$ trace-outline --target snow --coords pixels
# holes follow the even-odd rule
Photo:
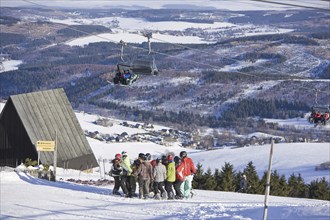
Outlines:
[[[1,114],[3,107],[4,109],[5,103],[1,102],[0,102],[0,114]]]
[[[112,179],[104,173],[103,165],[106,172],[111,168],[108,162],[103,163],[102,159],[111,159],[116,154],[124,150],[128,152],[131,159],[136,158],[139,152],[151,153],[154,158],[169,151],[177,154],[184,149],[175,144],[169,147],[148,142],[105,143],[88,137],[87,139],[97,159],[101,161],[100,168],[95,168],[93,173],[88,173],[72,170],[57,169],[57,182],[52,182],[35,178],[27,174],[19,167],[15,173],[11,168],[4,169],[0,172],[1,196],[1,202],[0,219],[7,219],[139,219],[252,219],[261,219],[263,215],[264,203],[264,196],[230,192],[208,191],[194,190],[196,195],[192,198],[183,200],[140,200],[136,198],[125,198],[112,195],[113,185],[94,186],[74,183],[67,181],[68,179],[95,180],[102,178]],[[315,166],[329,160],[330,150],[330,143],[283,143],[274,145],[273,170],[277,170],[279,174],[291,175],[300,173],[306,182],[324,177],[329,181],[330,175],[329,171],[315,171]],[[232,163],[236,171],[242,171],[251,160],[254,164],[260,177],[268,166],[270,145],[236,148],[228,148],[208,151],[185,149],[196,164],[201,163],[206,171],[207,167],[220,169],[226,161]],[[326,201],[283,197],[269,196],[269,202],[268,219],[329,219],[330,202]],[[131,134],[146,132],[142,129],[130,128],[120,125],[120,121],[112,119],[114,125],[110,127],[104,127],[93,123],[99,116],[80,112],[76,114],[83,130],[112,134],[124,132]],[[155,126],[154,130],[162,129],[162,126]],[[254,135],[266,135],[261,133],[254,133]],[[128,125],[137,123],[128,121]],[[0,106],[0,111],[3,107],[3,102]]]
[[[146,38],[140,34],[136,33],[128,33],[121,32],[119,33],[111,33],[101,34],[85,37],[78,38],[70,41],[66,43],[67,45],[72,46],[82,46],[90,44],[88,43],[105,42],[115,42],[115,43],[119,42],[124,39],[126,41],[124,42],[133,43],[141,43],[146,42]],[[198,37],[194,36],[175,36],[163,34],[155,33],[152,38],[150,42],[164,42],[164,41],[172,43],[196,44],[209,43],[215,43],[213,42],[205,41]]]
[[[5,60],[7,61],[2,61],[3,67],[2,69],[0,65],[0,73],[13,70],[17,70],[19,65],[23,63],[22,62],[21,60]]]
[[[112,21],[117,21],[120,29],[115,28],[111,28],[112,31],[116,32],[122,29],[126,30],[127,29],[140,30],[142,31],[147,30],[164,31],[168,30],[177,31],[182,31],[188,28],[192,28],[209,29],[224,28],[235,27],[236,25],[229,23],[225,22],[203,23],[197,23],[181,21],[148,21],[142,18],[136,18],[114,17],[101,17],[103,18],[79,19],[74,19],[70,18],[66,19],[58,19],[50,18],[49,21],[55,23],[60,23],[70,25],[77,25],[86,24],[93,25],[91,24],[97,25],[112,26]]]
[[[35,178],[23,172],[15,172],[1,171],[1,210],[0,219],[58,219],[239,219],[243,220],[261,219],[263,215],[264,200],[264,196],[238,193],[194,190],[196,194],[192,199],[171,201],[165,200],[152,200],[154,199],[143,200],[118,197],[111,195],[112,190],[112,186],[93,186],[81,185],[61,180],[55,182],[51,182]],[[268,219],[329,219],[329,201],[327,201],[270,196],[268,202],[269,206],[268,211]],[[73,171],[68,171],[58,170],[58,178],[65,172],[73,178],[79,178],[83,179],[86,174],[79,175]]]
[[[242,25],[238,26],[234,24],[226,22],[203,23],[199,23],[176,21],[169,21],[155,22],[145,21],[144,19],[136,18],[105,17],[104,18],[90,19],[65,19],[61,20],[57,19],[49,19],[50,22],[59,23],[70,25],[74,24],[76,25],[87,24],[102,25],[111,28],[111,33],[107,33],[77,38],[66,43],[67,45],[74,46],[82,46],[97,42],[115,42],[117,43],[124,39],[125,42],[130,43],[144,43],[146,40],[142,33],[147,30],[152,30],[153,34],[150,42],[167,42],[179,44],[200,44],[204,43],[208,44],[215,43],[215,41],[209,40],[204,40],[203,38],[195,36],[186,36],[182,33],[189,28],[200,29],[207,33],[224,31],[228,28],[243,30],[247,30],[235,35],[236,37],[271,34],[279,34],[294,31],[293,29],[286,29],[282,28],[276,29],[272,27],[259,27],[252,25]],[[158,33],[159,31],[166,32],[180,31],[181,35],[173,35],[169,33]],[[111,27],[111,21],[115,20],[119,22],[117,28]]]

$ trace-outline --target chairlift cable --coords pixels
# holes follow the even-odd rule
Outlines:
[[[299,4],[295,4],[282,2],[266,0],[249,0],[252,1],[265,3],[272,4],[276,4],[286,6],[290,6],[294,7],[310,9],[324,11],[328,13],[330,13],[330,8],[326,9],[327,8],[321,8],[312,6],[308,6]],[[327,2],[329,2],[328,0]]]

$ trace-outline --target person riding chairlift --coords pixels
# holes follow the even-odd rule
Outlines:
[[[327,110],[322,116],[322,121],[325,125],[326,121],[328,121],[330,116],[329,117],[329,113]]]
[[[320,111],[319,111],[315,114],[314,119],[315,123],[319,123],[317,122],[321,121],[322,117],[322,113],[321,115]]]
[[[124,73],[124,78],[127,79],[131,78],[131,74],[129,70],[125,70]]]

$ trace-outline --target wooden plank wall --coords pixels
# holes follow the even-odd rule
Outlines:
[[[77,163],[76,158],[85,158],[84,155],[93,155],[87,160],[95,166],[97,166],[97,162],[78,120],[66,95],[64,89],[58,89],[43,91],[11,96],[12,101],[33,144],[35,144],[37,140],[55,140],[55,133],[57,133],[58,161],[68,161],[74,158]],[[49,152],[41,152],[41,162],[49,164],[53,161],[53,153]],[[83,160],[81,163],[85,163]]]

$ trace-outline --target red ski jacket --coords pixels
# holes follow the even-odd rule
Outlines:
[[[184,164],[184,175],[187,176],[191,175],[192,173],[195,174],[196,174],[196,169],[193,162],[191,158],[187,157],[184,157],[182,160],[182,164]]]
[[[176,179],[177,181],[181,181],[184,182],[185,180],[184,168],[184,164],[182,162],[181,164],[176,166]]]

